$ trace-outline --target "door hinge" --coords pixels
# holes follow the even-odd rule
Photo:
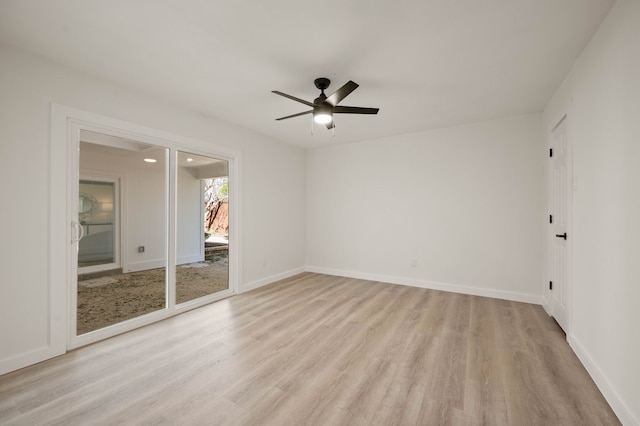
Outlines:
[[[553,222],[553,216],[551,215],[549,215],[549,223],[552,224]]]
[[[553,157],[553,150],[551,147],[549,150],[549,156],[552,157]]]
[[[553,288],[553,282],[551,281],[549,281],[549,290],[552,290]]]

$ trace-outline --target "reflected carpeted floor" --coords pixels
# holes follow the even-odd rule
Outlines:
[[[78,282],[77,309],[77,334],[79,335],[102,328],[164,308],[166,301],[165,267],[151,270],[99,277]],[[224,253],[202,262],[180,265],[176,269],[176,303],[181,303],[214,293],[228,288],[228,256]]]

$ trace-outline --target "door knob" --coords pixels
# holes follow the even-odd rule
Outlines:
[[[562,234],[556,234],[555,236],[559,238],[564,238],[562,239],[567,240],[567,234],[566,232]]]

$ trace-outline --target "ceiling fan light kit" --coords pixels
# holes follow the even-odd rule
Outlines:
[[[313,121],[319,124],[324,124],[329,130],[335,127],[333,120],[333,115],[338,113],[347,114],[377,114],[380,108],[370,108],[343,106],[338,105],[343,99],[356,89],[359,85],[353,81],[349,81],[335,92],[327,97],[323,91],[330,86],[330,80],[327,78],[318,78],[314,80],[315,86],[321,91],[320,95],[315,99],[313,103],[278,91],[271,92],[306,105],[312,108],[312,110],[307,111],[283,117],[277,118],[278,121],[308,114],[313,114]]]
[[[321,104],[316,108],[314,108],[313,117],[315,122],[319,124],[327,124],[332,122],[333,118],[331,108],[325,105]]]
[[[326,124],[331,123],[333,119],[331,114],[327,113],[315,113],[314,116],[314,121],[319,124]]]

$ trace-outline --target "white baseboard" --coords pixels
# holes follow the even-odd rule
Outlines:
[[[294,269],[277,274],[254,281],[253,282],[244,284],[240,286],[239,293],[243,293],[272,283],[301,273],[305,272],[305,267],[300,267]]]
[[[1,375],[29,366],[65,353],[65,348],[63,347],[46,346],[41,348],[24,353],[19,354],[10,358],[0,360],[0,375]]]
[[[146,261],[141,262],[129,263],[123,268],[123,272],[135,272],[165,267],[167,262],[161,259],[154,260]],[[194,263],[204,261],[204,255],[198,253],[179,257],[177,259],[176,265],[180,265],[190,263]]]
[[[167,260],[157,259],[155,260],[145,261],[141,262],[129,263],[123,267],[123,272],[127,273],[130,272],[136,272],[165,267],[167,266]]]
[[[639,420],[621,398],[585,348],[574,335],[569,335],[567,341],[607,401],[623,425],[630,425],[640,426]]]
[[[306,271],[310,272],[354,278],[415,287],[472,295],[501,299],[520,302],[542,305],[544,301],[543,297],[529,294],[490,289],[486,289],[455,284],[451,284],[422,280],[404,278],[400,277],[386,276],[368,273],[342,270],[312,266],[307,266]]]
[[[204,261],[204,256],[198,253],[198,254],[189,255],[185,256],[178,257],[177,260],[176,264],[179,265]]]

